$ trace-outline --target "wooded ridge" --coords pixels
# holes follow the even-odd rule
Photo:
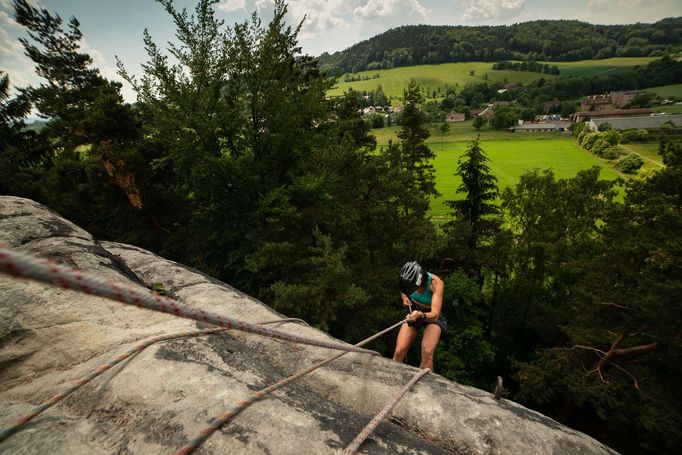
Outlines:
[[[321,70],[337,76],[344,73],[425,64],[471,61],[527,60],[550,61],[570,61],[616,57],[660,56],[682,49],[682,17],[663,19],[653,24],[597,25],[575,20],[540,20],[505,26],[448,26],[412,25],[395,28],[333,54],[324,53],[318,58]]]

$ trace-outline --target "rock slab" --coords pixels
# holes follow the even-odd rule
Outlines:
[[[250,394],[336,353],[321,348],[292,344],[235,331],[221,333],[156,344],[113,368],[30,422],[25,428],[0,443],[0,453],[12,454],[150,454],[174,452],[195,436],[211,420]],[[145,338],[206,327],[199,323],[0,274],[0,428],[4,428],[38,404]],[[351,353],[249,407],[199,447],[197,453],[266,454],[338,454],[417,370],[384,358]],[[611,454],[616,452],[593,439],[508,400],[496,401],[490,393],[457,384],[435,374],[426,375],[401,401],[361,448],[360,453],[383,454]],[[171,296],[188,305],[205,308],[253,323],[285,317],[253,298],[202,273],[133,246],[94,239],[90,234],[35,201],[0,195],[0,242],[8,247],[58,261],[116,281],[152,288],[160,285]],[[328,334],[299,323],[282,323],[276,328],[309,337],[333,340]]]

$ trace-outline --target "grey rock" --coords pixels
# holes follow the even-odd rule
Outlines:
[[[30,422],[25,428],[0,443],[1,453],[110,454],[148,454],[173,452],[196,435],[212,419],[252,393],[335,353],[321,348],[292,344],[235,331],[158,343],[113,368]],[[197,323],[42,284],[0,275],[0,428],[4,428],[33,407],[141,340],[160,335],[206,327]],[[249,407],[206,441],[196,453],[269,454],[339,453],[417,370],[385,358],[351,353]],[[452,382],[436,374],[429,374],[416,384],[361,448],[361,453],[394,454],[599,454],[615,452],[591,438],[508,400],[495,401],[491,393]],[[27,199],[0,196],[0,242],[12,248],[50,258],[117,281],[149,287],[160,282],[167,293],[187,305],[198,306],[254,323],[284,317],[259,301],[200,272],[129,245],[100,241],[45,207]],[[318,339],[334,340],[328,334],[299,323],[280,323],[278,329]]]

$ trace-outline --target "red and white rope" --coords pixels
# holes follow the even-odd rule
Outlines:
[[[223,316],[200,308],[188,307],[173,299],[153,293],[143,288],[128,286],[90,274],[0,246],[0,270],[16,277],[27,278],[110,299],[148,309],[219,326],[296,343],[312,345],[336,350],[360,352],[376,355],[375,352],[343,344],[324,341],[291,334]]]
[[[426,369],[420,370],[393,398],[369,423],[347,447],[342,453],[342,455],[354,455],[364,441],[374,430],[399,401],[415,383],[432,370],[426,368]]]

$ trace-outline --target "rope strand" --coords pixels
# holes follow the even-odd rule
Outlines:
[[[416,373],[413,377],[392,399],[368,424],[348,446],[343,452],[342,455],[354,455],[364,441],[376,428],[379,424],[414,384],[431,370],[427,368]]]
[[[208,329],[164,335],[145,340],[127,351],[94,370],[90,373],[73,384],[32,409],[30,412],[16,420],[12,425],[0,431],[0,442],[21,429],[29,422],[43,412],[72,394],[76,391],[116,365],[138,354],[151,345],[166,341],[182,338],[193,337],[226,331],[228,329],[220,328]],[[277,323],[305,321],[295,318],[283,318],[285,319],[272,320],[259,323],[259,325],[264,325]]]
[[[239,402],[226,412],[214,418],[209,422],[209,426],[204,429],[194,438],[190,441],[182,448],[175,453],[175,455],[186,455],[190,453],[195,449],[212,434],[227,422],[252,404],[271,393],[319,368],[328,364],[346,354],[348,352],[341,352],[330,357],[306,369],[300,371],[261,390],[253,393],[247,398]],[[406,322],[407,318],[356,344],[354,346],[359,347],[368,343],[399,326]]]
[[[70,269],[52,262],[40,259],[2,247],[0,247],[0,270],[16,277],[28,278],[74,290],[103,297],[124,303],[210,324],[291,342],[305,344],[343,351],[351,351],[377,355],[373,352],[347,345],[319,340],[286,333],[275,329],[266,328],[240,320],[233,319],[205,310],[188,307],[173,299],[155,294],[145,289],[119,284],[78,270]]]

